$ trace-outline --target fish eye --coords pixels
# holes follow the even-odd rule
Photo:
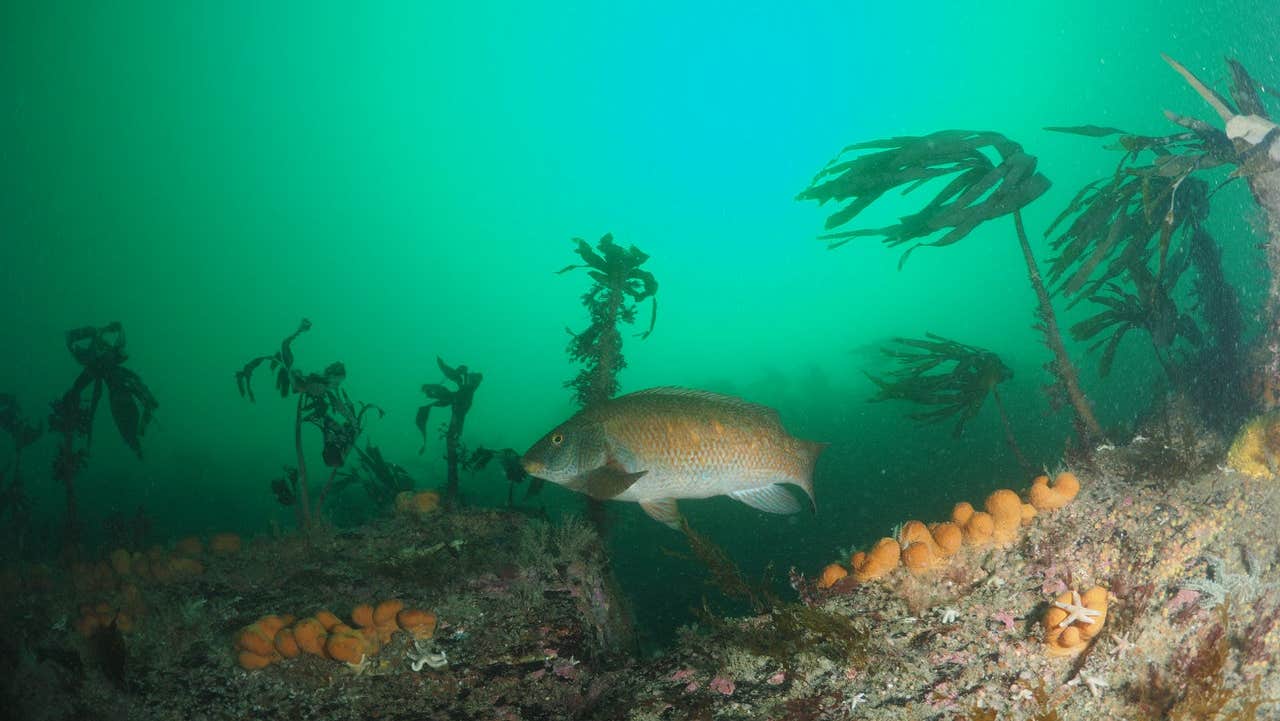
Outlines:
[[[558,433],[553,433],[550,439],[552,444],[556,446],[561,445],[564,439],[562,434]]]

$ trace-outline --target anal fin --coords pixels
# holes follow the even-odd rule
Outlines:
[[[676,498],[665,498],[649,501],[643,501],[638,505],[652,518],[676,530],[680,530],[682,521],[677,507]]]
[[[776,483],[757,488],[734,491],[729,494],[732,498],[748,505],[761,511],[777,514],[793,514],[798,512],[803,508],[795,497],[780,484]]]

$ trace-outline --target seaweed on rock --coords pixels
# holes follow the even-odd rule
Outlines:
[[[924,339],[894,338],[900,349],[883,348],[882,353],[896,361],[899,367],[889,373],[890,379],[865,374],[880,389],[871,401],[900,400],[920,405],[935,406],[933,410],[910,413],[910,418],[928,423],[934,423],[956,418],[953,437],[960,437],[969,420],[976,416],[990,395],[996,402],[1007,442],[1023,468],[1029,471],[1031,467],[1022,454],[997,386],[1013,377],[1013,371],[992,351],[928,333]]]
[[[475,393],[483,379],[483,374],[471,370],[465,365],[450,367],[437,357],[437,365],[447,380],[455,384],[453,390],[440,383],[423,384],[422,391],[431,402],[419,408],[415,418],[415,424],[423,439],[423,445],[419,453],[425,452],[426,429],[432,407],[446,407],[450,409],[450,419],[444,434],[446,445],[447,483],[445,497],[445,505],[450,508],[458,502],[459,469],[464,459],[461,443],[461,436],[467,415],[472,405]]]
[[[1021,209],[1045,193],[1051,182],[1036,170],[1036,158],[1024,152],[1021,145],[1000,134],[988,131],[946,130],[923,136],[905,136],[854,144],[845,148],[816,175],[809,186],[796,199],[845,203],[826,220],[827,234],[821,236],[833,249],[857,237],[878,236],[891,248],[912,242],[899,259],[900,269],[913,251],[923,246],[947,246],[962,240],[982,223],[1011,214],[1031,283],[1037,297],[1038,326],[1054,359],[1047,367],[1074,410],[1077,429],[1082,441],[1104,436],[1080,385],[1076,371],[1066,352],[1048,290],[1043,282],[1022,222]],[[890,190],[902,187],[904,195],[946,177],[951,179],[919,211],[902,217],[898,223],[880,228],[834,230],[852,222],[866,209]],[[993,152],[1000,162],[995,162],[988,154]],[[925,240],[940,232],[938,239]]]
[[[341,384],[346,380],[346,368],[341,362],[330,363],[323,372],[306,373],[296,367],[292,344],[301,334],[311,329],[312,323],[304,317],[295,331],[281,342],[280,350],[271,355],[255,357],[234,374],[240,395],[254,402],[255,398],[251,385],[252,373],[265,362],[275,376],[275,388],[283,399],[294,393],[297,397],[294,425],[295,452],[297,463],[294,471],[286,470],[285,477],[272,481],[272,489],[280,503],[295,506],[300,527],[305,531],[310,530],[322,511],[324,500],[335,484],[338,473],[363,430],[365,414],[373,409],[382,415],[382,409],[369,404],[353,402]],[[331,469],[330,476],[313,506],[309,478],[302,440],[303,423],[310,423],[322,432],[322,461]]]
[[[122,325],[117,321],[101,327],[80,327],[67,332],[65,346],[82,369],[67,392],[51,404],[52,410],[48,420],[50,430],[62,436],[53,466],[53,476],[65,486],[66,498],[65,543],[67,552],[73,555],[77,552],[80,530],[75,494],[75,478],[87,463],[92,442],[93,423],[101,400],[105,392],[116,427],[122,439],[138,457],[142,457],[141,441],[158,403],[139,375],[123,365],[129,359],[125,351],[126,339]],[[77,442],[83,437],[83,447]],[[84,396],[92,388],[89,398]]]

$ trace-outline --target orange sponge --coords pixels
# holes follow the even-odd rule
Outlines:
[[[435,614],[421,609],[404,609],[397,614],[396,619],[398,626],[402,629],[410,633],[417,639],[431,638],[437,625],[437,618]]]
[[[378,604],[373,610],[373,622],[378,632],[379,640],[384,644],[388,642],[393,634],[399,630],[396,619],[399,612],[405,608],[405,604],[400,599],[387,599]]]
[[[265,656],[254,653],[250,651],[240,651],[237,657],[239,665],[246,670],[259,670],[269,665],[273,662],[273,658],[269,656]]]
[[[370,627],[374,625],[373,614],[373,607],[368,604],[360,604],[353,609],[352,614],[352,619],[355,624],[360,627]]]
[[[934,551],[931,543],[914,542],[901,551],[901,560],[903,565],[914,574],[919,575],[931,569],[936,565],[938,558]]]
[[[327,632],[331,632],[337,626],[341,624],[340,619],[330,611],[322,609],[318,611],[314,614],[314,618],[320,623]]]
[[[916,543],[921,543],[928,546],[933,555],[938,555],[938,548],[928,528],[921,521],[911,520],[903,524],[898,534],[900,546],[905,549]]]
[[[203,545],[200,539],[195,536],[188,536],[177,541],[174,548],[175,552],[181,555],[190,557],[199,556],[203,551]]]
[[[945,557],[955,554],[961,547],[963,540],[963,533],[959,525],[952,522],[942,522],[934,525],[931,529],[931,535],[940,555]]]
[[[296,643],[300,650],[309,654],[322,657],[326,656],[324,648],[327,637],[327,632],[319,620],[310,617],[301,620],[292,629]]]
[[[872,580],[885,576],[898,566],[901,554],[901,548],[897,540],[885,537],[880,539],[867,553],[860,552],[854,555],[851,561],[854,578],[861,582]]]
[[[243,628],[237,636],[235,643],[239,649],[267,657],[273,656],[275,652],[274,643],[275,630],[269,630],[258,622]]]
[[[382,627],[395,624],[397,614],[404,609],[405,605],[400,599],[387,599],[378,604],[374,610],[372,616],[374,625],[378,627]]]
[[[962,527],[966,525],[974,514],[975,510],[971,504],[967,502],[960,502],[954,506],[952,514],[952,521]]]
[[[830,588],[849,574],[844,567],[837,563],[831,563],[823,569],[822,575],[817,584],[819,588],[825,589]]]
[[[1058,474],[1052,486],[1049,485],[1047,476],[1041,475],[1034,479],[1028,495],[1030,503],[1039,511],[1046,511],[1055,510],[1065,505],[1075,498],[1079,491],[1079,481],[1072,472],[1063,472]]]
[[[1015,540],[1022,521],[1022,502],[1016,493],[1007,489],[1000,489],[989,495],[984,504],[987,512],[991,515],[993,522],[993,539],[997,545],[1004,546],[1010,544]]]
[[[347,628],[336,632],[330,635],[327,640],[325,646],[326,655],[330,658],[352,664],[358,664],[366,655],[366,639],[360,634]]]
[[[1072,591],[1065,592],[1057,597],[1054,603],[1046,612],[1044,618],[1046,652],[1052,656],[1063,656],[1074,655],[1084,649],[1088,643],[1103,627],[1107,616],[1108,595],[1106,589],[1096,586],[1082,594]]]
[[[222,555],[226,555],[238,553],[242,548],[242,542],[241,538],[238,534],[227,532],[214,534],[210,539],[209,548],[212,553]]]
[[[967,521],[962,527],[965,542],[974,546],[981,546],[990,542],[994,532],[994,520],[988,512],[977,511],[972,513]]]
[[[274,641],[274,646],[277,653],[284,658],[292,658],[297,657],[300,653],[300,649],[292,628],[281,628],[276,634]]]

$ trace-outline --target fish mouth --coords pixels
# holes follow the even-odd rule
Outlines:
[[[546,464],[538,461],[523,459],[522,462],[522,466],[526,473],[533,476],[538,477],[546,470]]]

